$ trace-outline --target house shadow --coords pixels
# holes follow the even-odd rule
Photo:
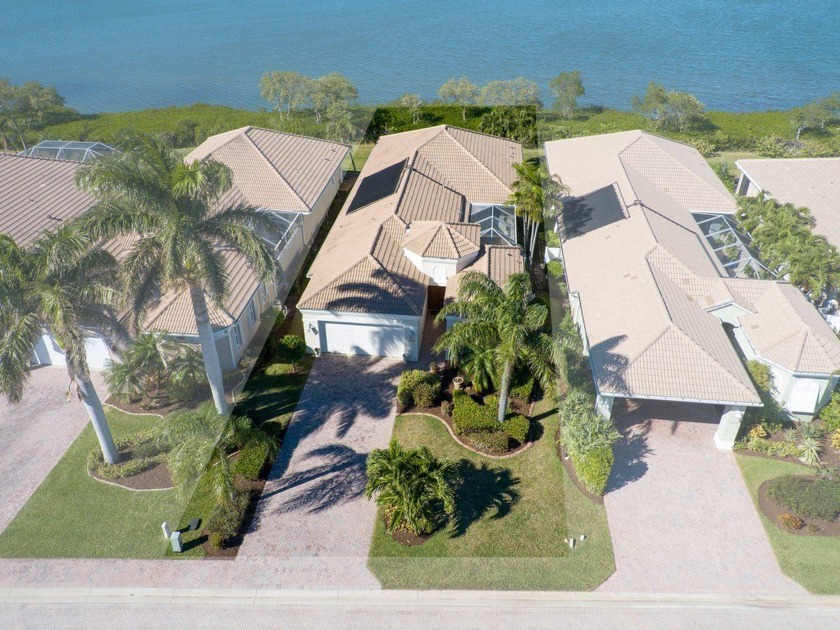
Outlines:
[[[521,497],[516,488],[520,481],[509,469],[492,467],[486,462],[476,463],[466,460],[460,460],[457,465],[460,481],[456,490],[455,511],[450,537],[456,538],[464,535],[472,524],[482,519],[489,513],[492,520],[504,518]]]

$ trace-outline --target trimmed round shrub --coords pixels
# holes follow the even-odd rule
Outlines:
[[[580,458],[573,458],[575,469],[581,481],[590,492],[599,496],[603,494],[609,479],[614,460],[614,455],[611,447],[603,446],[590,451]]]
[[[421,382],[416,385],[413,390],[412,395],[415,405],[422,407],[431,407],[435,406],[440,398],[441,390],[440,382],[435,383]]]
[[[249,503],[249,497],[247,492],[236,492],[232,499],[221,503],[216,506],[208,520],[207,525],[207,529],[218,534],[224,543],[237,535],[242,523]]]
[[[522,415],[516,414],[504,421],[501,426],[503,432],[509,436],[513,440],[521,444],[527,440],[530,429],[530,421]]]
[[[840,513],[840,481],[818,478],[812,478],[794,475],[778,478],[771,481],[767,490],[767,495],[780,505],[802,517],[809,518],[816,518],[832,522]]]
[[[451,402],[447,400],[443,400],[441,403],[441,410],[444,415],[448,417],[452,417],[452,411],[453,411]]]
[[[509,438],[507,434],[501,431],[494,432],[482,432],[472,433],[464,437],[465,441],[474,448],[481,451],[493,454],[502,454],[508,451],[509,445]]]
[[[439,400],[440,384],[440,376],[421,370],[410,370],[402,373],[400,379],[397,390],[397,397],[398,401],[401,405],[408,406],[415,404],[422,406],[433,406],[437,401],[427,405],[423,405],[415,399],[415,395],[418,385],[426,384],[437,388],[437,397]],[[422,398],[428,394],[425,388],[421,388],[420,397]]]
[[[453,395],[453,428],[458,435],[487,432],[493,432],[499,429],[496,414],[496,409],[487,405],[481,405],[476,402],[467,394],[461,391],[455,391]]]

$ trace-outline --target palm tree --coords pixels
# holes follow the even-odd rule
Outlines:
[[[269,212],[243,206],[232,207],[216,211],[215,205],[220,197],[231,185],[231,173],[227,166],[211,160],[185,164],[176,152],[157,139],[146,135],[130,134],[118,141],[121,153],[86,163],[79,171],[78,182],[83,189],[98,196],[101,201],[84,219],[85,228],[95,237],[108,239],[123,236],[134,236],[134,241],[122,264],[122,274],[131,302],[132,323],[137,331],[148,307],[164,292],[186,288],[189,292],[206,370],[216,408],[221,413],[227,412],[222,373],[208,312],[207,297],[216,305],[223,305],[229,289],[223,246],[233,247],[245,258],[261,281],[270,281],[276,272],[276,263],[258,232],[271,232],[274,226]]]
[[[207,471],[210,475],[209,486],[220,502],[227,502],[233,499],[235,494],[234,478],[229,459],[231,453],[246,446],[259,444],[268,446],[269,450],[276,448],[276,440],[259,428],[246,416],[232,416],[217,413],[214,407],[208,403],[196,409],[175,412],[169,415],[159,438],[163,444],[172,445],[168,462],[173,481],[183,491]]]
[[[105,326],[109,307],[117,305],[118,295],[112,285],[116,272],[116,262],[110,254],[92,244],[91,240],[71,224],[44,235],[27,247],[20,247],[9,236],[0,234],[0,393],[13,403],[21,401],[31,374],[31,359],[38,341],[45,330],[49,330],[65,353],[67,370],[79,398],[85,406],[99,441],[105,461],[112,464],[120,459],[111,435],[100,400],[91,380],[86,353],[86,325]]]
[[[446,351],[454,365],[459,365],[468,354],[492,349],[495,375],[493,380],[500,383],[498,421],[504,422],[512,376],[517,366],[526,366],[546,392],[556,381],[557,369],[563,362],[561,343],[547,332],[549,309],[545,304],[537,302],[527,273],[511,274],[502,290],[489,276],[479,272],[467,272],[461,280],[457,299],[445,305],[437,316],[436,323],[445,322],[447,317],[456,316],[459,320],[440,337],[435,346],[435,352]]]
[[[512,186],[512,193],[508,202],[515,205],[517,215],[522,217],[524,229],[525,248],[528,253],[529,259],[533,259],[535,245],[539,227],[545,219],[555,217],[562,207],[561,197],[569,192],[568,187],[561,181],[559,177],[550,175],[544,162],[538,162],[530,161],[512,165],[518,175]]]
[[[453,487],[457,473],[454,465],[448,461],[440,461],[424,446],[409,450],[405,449],[393,438],[387,449],[377,449],[371,452],[367,461],[367,482],[365,492],[367,499],[377,495],[376,502],[385,508],[388,532],[403,530],[416,534],[426,534],[432,532],[440,522],[440,509],[449,516],[455,510],[455,495]]]

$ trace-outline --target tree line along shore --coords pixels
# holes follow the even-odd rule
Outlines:
[[[710,111],[692,95],[652,82],[622,110],[580,103],[586,92],[580,72],[563,72],[548,83],[552,102],[542,103],[540,86],[524,78],[475,85],[466,77],[452,78],[440,87],[437,99],[426,103],[418,94],[407,93],[392,102],[379,105],[359,105],[357,88],[339,72],[314,78],[288,71],[266,72],[257,88],[268,107],[253,110],[201,103],[191,105],[122,112],[82,114],[66,106],[63,98],[54,88],[33,82],[16,85],[0,77],[0,137],[5,151],[16,151],[45,139],[78,140],[112,142],[127,130],[160,135],[173,148],[192,148],[213,134],[248,125],[252,125],[352,143],[373,143],[379,136],[439,124],[450,124],[516,139],[533,148],[548,140],[644,128],[693,145],[706,157],[743,153],[769,157],[823,157],[840,155],[840,91],[791,109],[754,112]]]

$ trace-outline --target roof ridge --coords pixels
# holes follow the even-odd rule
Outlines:
[[[288,181],[277,168],[268,158],[250,136],[248,132],[253,128],[249,126],[246,131],[242,134],[262,158],[269,167],[280,179],[288,189],[300,202],[307,211],[311,212],[311,209],[301,196]]]
[[[677,332],[686,340],[695,347],[714,364],[718,366],[724,373],[733,377],[737,381],[739,385],[750,393],[757,395],[757,392],[753,386],[751,390],[747,390],[747,386],[731,371],[716,358],[698,343],[687,333],[672,321],[671,328],[672,329]]]
[[[257,130],[280,134],[286,136],[304,139],[326,144],[332,144],[352,148],[352,145],[346,143],[334,141],[329,139],[311,136],[275,129],[254,125],[248,125],[245,127],[249,130]]]
[[[711,191],[719,198],[728,202],[733,201],[718,190],[717,190],[703,178],[698,176],[681,161],[673,156],[665,149],[651,140],[649,136],[642,132],[642,136],[648,143],[659,151],[668,155],[672,162],[678,164],[681,170],[691,175],[693,179],[700,181],[707,190]],[[685,146],[697,152],[696,147],[690,146],[692,145],[654,134],[648,135]],[[671,193],[664,193],[666,194],[673,199]]]
[[[516,144],[522,145],[524,149],[524,144],[519,141],[492,134],[478,130],[469,129],[455,125],[444,124],[445,130],[454,129],[476,135],[492,138],[497,140],[500,139]]]
[[[469,156],[497,181],[507,190],[512,192],[511,187],[504,183],[499,176],[494,173],[484,162],[468,149],[449,132],[449,126],[445,126],[443,133],[448,137]],[[498,140],[501,137],[495,136]],[[489,134],[483,134],[489,136]]]
[[[0,158],[18,158],[22,161],[29,160],[38,160],[43,162],[69,164],[81,166],[82,162],[63,158],[55,158],[40,156],[22,155],[18,153],[0,153]]]

